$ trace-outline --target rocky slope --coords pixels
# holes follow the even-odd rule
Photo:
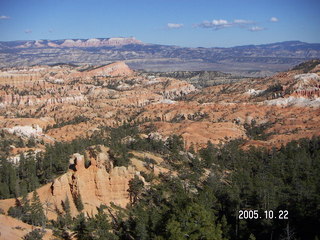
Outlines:
[[[0,214],[0,223],[1,221],[0,228],[0,240],[17,239],[21,239],[28,233],[35,229],[35,227],[31,225],[24,223],[21,221],[15,218]],[[43,240],[48,240],[53,238],[52,230],[46,229],[45,228],[46,232],[44,236],[43,235]]]

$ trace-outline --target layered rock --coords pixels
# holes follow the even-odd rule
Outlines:
[[[101,152],[97,152],[93,148],[90,153],[90,157],[91,165],[86,169],[85,164],[84,156],[75,153],[70,160],[70,170],[62,176],[54,180],[50,187],[51,196],[58,208],[61,209],[60,203],[67,197],[71,200],[74,200],[81,197],[84,207],[84,211],[89,213],[96,212],[96,208],[102,204],[108,205],[112,202],[117,205],[124,207],[129,203],[129,195],[128,191],[129,185],[129,181],[136,175],[142,178],[139,173],[132,167],[113,167],[113,165],[109,158],[108,149],[100,145]],[[73,213],[77,212],[73,202],[71,206]]]
[[[313,97],[320,97],[320,77],[318,74],[314,73],[308,73],[306,74],[299,74],[294,77],[294,78],[296,81],[296,82],[293,87],[295,93],[298,95],[310,98]]]
[[[44,104],[47,105],[59,104],[64,103],[75,103],[86,102],[87,100],[88,99],[84,96],[80,94],[81,95],[77,95],[62,97],[54,97],[44,96],[40,98],[37,97],[32,95],[23,96],[10,94],[5,94],[2,96],[2,100],[0,103],[0,107],[4,107],[12,105],[15,106],[31,106]]]
[[[124,207],[129,203],[129,195],[128,191],[129,187],[129,181],[136,176],[144,180],[140,174],[133,166],[125,167],[114,167],[108,153],[109,149],[103,146],[96,146],[98,147],[93,147],[87,152],[91,163],[86,167],[84,156],[77,153],[71,157],[69,171],[61,176],[55,179],[52,183],[45,185],[37,190],[41,201],[44,205],[45,211],[49,219],[53,219],[56,218],[56,211],[51,210],[58,209],[63,212],[62,206],[62,202],[68,198],[70,202],[71,211],[73,215],[79,214],[75,204],[75,201],[80,198],[84,206],[84,212],[89,214],[96,213],[97,209],[101,204],[108,205],[112,202],[117,205]],[[0,200],[0,207],[6,210],[14,204],[14,199]]]

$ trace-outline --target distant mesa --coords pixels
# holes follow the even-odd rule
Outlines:
[[[117,46],[121,46],[133,44],[143,44],[143,42],[133,37],[126,38],[124,37],[118,37],[116,38],[102,38],[80,39],[76,39],[54,40],[41,40],[29,41],[25,41],[21,44],[20,44],[14,47],[19,48],[28,48],[33,47],[37,48],[48,47],[58,48],[71,47],[81,47],[85,48],[92,47]]]

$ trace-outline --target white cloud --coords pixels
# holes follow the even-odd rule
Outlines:
[[[173,29],[178,29],[183,27],[183,24],[173,23],[168,23],[167,26],[168,28]]]
[[[10,17],[9,16],[1,15],[0,18],[0,20],[10,19]]]
[[[253,32],[265,30],[265,28],[257,26],[254,26],[248,29]]]
[[[272,22],[278,22],[280,20],[276,17],[271,17],[270,20]]]
[[[232,23],[230,23],[226,20],[220,19],[221,20],[204,21],[196,26],[199,26],[197,27],[208,28],[212,28],[216,30],[228,27],[231,27],[232,25]]]
[[[253,21],[241,19],[235,19],[234,22],[236,24],[252,24],[253,22]]]
[[[228,25],[229,24],[227,20],[219,19],[221,20],[214,20],[213,19],[212,24],[216,26],[224,25]]]
[[[205,28],[211,28],[215,30],[217,30],[229,27],[236,27],[247,28],[249,24],[250,25],[256,23],[250,20],[240,19],[236,19],[234,20],[229,22],[229,21],[222,19],[219,20],[205,21],[204,21],[201,23],[194,26]]]
[[[23,31],[27,34],[33,33],[32,32],[32,30],[31,29],[27,29]]]

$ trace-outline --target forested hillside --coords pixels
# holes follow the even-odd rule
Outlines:
[[[320,235],[320,211],[319,207],[320,197],[320,137],[293,141],[278,149],[251,148],[243,151],[243,140],[239,139],[224,145],[213,145],[210,141],[206,147],[195,152],[192,146],[186,151],[181,137],[174,135],[165,140],[142,138],[142,134],[148,134],[149,129],[142,130],[135,126],[126,124],[117,128],[107,128],[87,139],[75,140],[69,143],[58,143],[46,147],[46,151],[35,156],[21,156],[20,165],[15,165],[7,161],[4,156],[1,157],[0,198],[16,197],[16,205],[9,209],[8,214],[30,224],[52,228],[57,239],[69,239],[73,236],[77,239],[229,239],[317,239]],[[77,203],[78,215],[73,217],[70,212],[70,198],[62,202],[63,211],[58,211],[58,218],[54,220],[47,220],[35,189],[41,185],[51,181],[68,170],[70,153],[83,152],[87,147],[99,144],[108,145],[113,164],[120,166],[127,166],[131,164],[132,151],[137,150],[151,153],[164,157],[168,171],[157,176],[150,171],[143,173],[145,182],[135,177],[129,183],[130,204],[125,208],[114,206],[100,206],[96,215],[85,212],[80,199]],[[247,215],[238,213],[258,210],[259,217]],[[147,158],[142,160],[149,166],[156,163]],[[34,191],[31,199],[26,199],[26,193]],[[44,233],[35,230],[32,234],[39,237]],[[87,159],[86,166],[90,168],[90,160]],[[132,139],[124,142],[123,139]],[[273,216],[268,212],[272,210]],[[41,239],[36,237],[28,239]],[[281,211],[285,213],[281,216]]]

